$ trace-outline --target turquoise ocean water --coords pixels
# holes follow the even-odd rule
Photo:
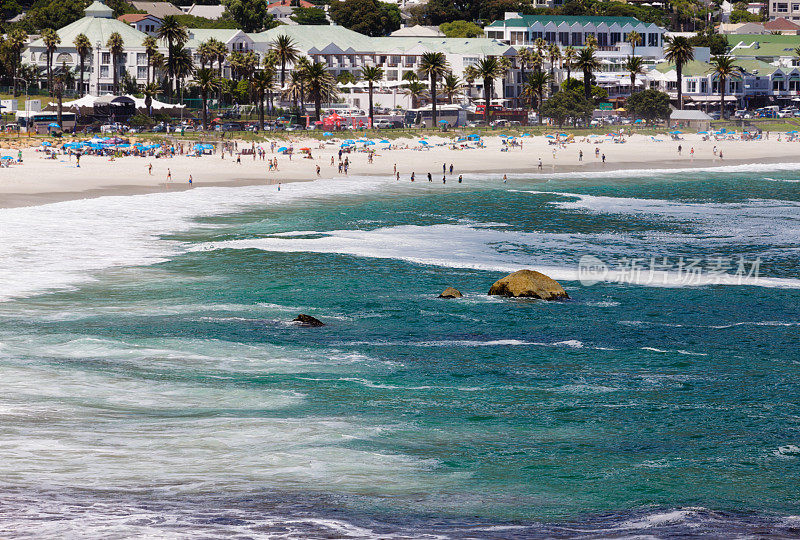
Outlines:
[[[84,535],[89,537],[490,538],[632,536],[679,537],[691,534],[800,536],[800,170],[752,166],[713,171],[649,171],[510,178],[465,175],[465,183],[434,184],[363,177],[274,186],[219,188],[69,202],[0,211],[0,531],[3,537]],[[561,281],[573,299],[563,303],[504,300],[485,295],[493,281],[518,268],[536,268]],[[606,282],[580,282],[579,259],[591,254],[611,269]],[[301,329],[288,322],[302,312],[325,321],[324,328]],[[450,302],[435,298],[447,285],[459,288],[466,297]]]

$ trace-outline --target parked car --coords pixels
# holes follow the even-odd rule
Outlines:
[[[379,120],[375,122],[374,127],[378,129],[388,129],[393,127],[393,122],[388,120]]]
[[[291,124],[285,128],[287,132],[288,131],[297,131],[302,130],[304,129],[302,125],[296,124]]]

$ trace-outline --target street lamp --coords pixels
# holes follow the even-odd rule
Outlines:
[[[29,85],[27,80],[20,77],[14,77],[15,80],[21,81],[25,83],[25,109],[26,131],[29,132],[30,120],[28,112],[28,85]],[[19,137],[19,130],[18,135]]]

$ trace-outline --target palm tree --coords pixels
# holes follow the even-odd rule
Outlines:
[[[535,71],[540,71],[542,66],[541,67],[542,60],[548,47],[548,43],[541,37],[534,40],[533,51],[536,56],[533,60],[532,64],[534,67]]]
[[[518,54],[520,62],[521,73],[521,77],[523,84],[527,79],[527,67],[534,65],[534,55],[535,53],[532,49],[524,47],[518,50]]]
[[[286,62],[293,62],[297,57],[299,52],[295,43],[287,34],[280,34],[272,43],[272,48],[275,52],[281,66],[281,87],[285,85]]]
[[[428,77],[430,82],[430,92],[432,107],[432,127],[437,127],[437,104],[436,87],[438,78],[443,76],[449,71],[449,66],[445,54],[441,52],[426,52],[421,55],[420,60],[419,72],[420,76]]]
[[[676,67],[677,81],[677,91],[678,105],[679,109],[683,110],[682,79],[682,71],[685,64],[694,59],[694,49],[688,38],[681,36],[675,37],[667,37],[667,46],[665,49],[665,58],[670,62],[674,63]]]
[[[474,65],[470,64],[464,68],[464,78],[467,88],[467,96],[468,100],[472,99],[471,95],[472,93],[472,86],[474,82],[478,77],[477,70]]]
[[[536,105],[538,123],[541,124],[541,120],[540,109],[543,102],[543,96],[544,90],[551,81],[551,77],[548,73],[540,72],[532,74],[524,86],[522,92],[524,97],[526,97],[532,100],[536,98],[537,106]]]
[[[113,32],[109,37],[106,46],[109,50],[112,60],[114,93],[119,94],[119,61],[124,49],[124,43],[121,35],[117,32]]]
[[[62,42],[57,32],[49,28],[42,31],[41,38],[45,46],[47,67],[46,65],[48,91],[49,90],[52,94],[53,88],[52,67],[53,57],[57,47]]]
[[[442,91],[448,98],[450,104],[453,104],[454,98],[457,95],[461,94],[462,88],[462,83],[459,77],[451,72],[445,75],[443,79]]]
[[[9,33],[6,41],[6,45],[10,53],[11,61],[13,84],[13,97],[18,96],[18,88],[17,83],[19,70],[21,66],[21,54],[28,39],[28,34],[23,30],[19,28],[16,28]]]
[[[163,18],[157,34],[158,38],[166,41],[168,46],[167,57],[168,79],[168,93],[172,95],[174,80],[176,75],[173,69],[176,64],[173,60],[176,46],[185,44],[188,39],[188,33],[186,29],[175,16],[168,15]]]
[[[214,51],[215,60],[218,64],[218,77],[222,77],[223,73],[223,65],[225,61],[228,56],[228,50],[224,43],[211,37],[208,41],[212,50]]]
[[[485,108],[484,112],[487,125],[489,120],[491,104],[492,87],[495,79],[503,75],[503,66],[497,57],[485,57],[479,61],[476,67],[478,78],[483,79],[483,84]]]
[[[418,104],[418,100],[427,94],[427,88],[425,84],[417,80],[418,81],[410,81],[405,84],[405,94],[411,98],[411,108],[417,108]]]
[[[148,35],[143,39],[142,46],[144,47],[147,61],[147,84],[151,83],[151,73],[152,59],[154,54],[158,52],[158,47],[156,39],[153,37]]]
[[[315,105],[315,119],[319,120],[321,116],[321,105],[323,98],[327,101],[335,97],[336,91],[336,83],[335,79],[328,70],[326,64],[319,62],[315,62],[308,65],[305,71],[305,78]]]
[[[211,65],[215,60],[216,54],[213,50],[212,44],[208,41],[206,41],[201,43],[197,48],[197,53],[200,64],[200,69],[205,69],[207,65]]]
[[[91,42],[85,34],[82,33],[77,35],[73,42],[79,57],[79,76],[80,80],[79,85],[79,96],[83,96],[84,90],[84,84],[85,62],[92,50]]]
[[[364,66],[361,70],[361,78],[368,83],[369,116],[370,127],[374,126],[373,94],[373,86],[375,82],[378,82],[383,79],[384,73],[382,68],[375,66]]]
[[[194,73],[194,66],[190,50],[186,48],[183,44],[179,44],[174,47],[172,56],[167,61],[167,66],[174,76],[177,90],[182,86],[182,81]]]
[[[575,63],[575,67],[583,72],[583,78],[584,92],[586,99],[591,99],[591,83],[592,73],[600,68],[600,63],[596,57],[594,48],[587,46],[580,50],[578,57]]]
[[[576,49],[571,46],[566,46],[563,52],[563,65],[567,71],[567,79],[571,78],[571,71],[574,64],[577,60],[578,55]]]
[[[626,41],[630,43],[632,47],[632,51],[631,56],[635,55],[635,49],[637,45],[641,44],[643,40],[642,35],[635,31],[632,31],[628,33]]]
[[[725,110],[724,103],[727,79],[740,78],[744,72],[742,68],[734,64],[736,58],[726,55],[718,55],[711,59],[712,68],[712,73],[718,78],[720,94],[720,111],[721,119],[725,120]]]
[[[202,102],[202,120],[203,130],[207,129],[208,123],[208,109],[207,104],[209,94],[219,87],[220,82],[216,75],[215,70],[204,67],[196,71],[192,85],[198,88]]]
[[[262,129],[264,123],[265,113],[264,100],[266,95],[271,93],[274,87],[275,81],[275,74],[273,69],[266,69],[253,74],[252,82],[258,104],[259,120],[259,129]],[[267,96],[267,100],[269,100],[269,96]]]
[[[63,96],[66,88],[74,84],[74,75],[71,70],[67,67],[65,62],[62,62],[62,66],[60,71],[53,79],[53,92],[57,99],[57,122],[59,126],[62,126],[63,107]]]
[[[157,96],[160,91],[160,85],[156,82],[150,82],[144,88],[142,92],[145,97],[145,104],[147,109],[150,114],[152,114],[151,108],[152,102]]]
[[[156,82],[162,79],[164,73],[166,69],[166,58],[161,52],[157,51],[152,55],[150,62],[152,70],[152,78],[151,82]],[[159,84],[160,90],[161,92],[161,87]]]
[[[554,43],[548,47],[547,53],[550,66],[550,79],[555,81],[555,65],[562,57],[559,47]]]
[[[585,47],[588,48],[594,49],[596,50],[598,46],[598,41],[595,35],[593,34],[588,34],[585,39]]]
[[[636,75],[644,75],[645,71],[644,66],[644,60],[640,57],[628,56],[623,66],[625,70],[629,72],[631,81],[631,95],[635,92]]]

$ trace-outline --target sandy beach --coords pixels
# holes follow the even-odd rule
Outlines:
[[[441,182],[443,164],[455,166],[448,179],[454,181],[459,174],[489,173],[494,174],[545,174],[559,172],[635,169],[696,168],[753,163],[788,163],[800,161],[800,144],[773,135],[771,139],[751,141],[702,139],[701,135],[687,134],[679,141],[642,135],[627,136],[625,144],[615,143],[608,139],[580,139],[562,146],[554,146],[543,136],[521,138],[522,146],[506,149],[500,136],[485,137],[485,147],[453,150],[451,138],[430,137],[424,150],[416,139],[394,139],[392,149],[380,144],[371,147],[375,152],[373,162],[369,163],[367,152],[358,151],[346,154],[350,162],[349,175],[394,176],[395,166],[401,181],[408,182],[413,171],[418,181],[426,181],[428,171],[436,182]],[[317,179],[316,166],[320,167],[319,177],[326,178],[344,176],[338,172],[339,139],[332,139],[322,144],[314,139],[298,139],[291,142],[296,152],[292,157],[270,152],[270,142],[260,144],[267,150],[266,159],[278,158],[279,171],[268,171],[267,161],[244,155],[240,163],[228,153],[223,160],[220,153],[198,157],[179,155],[173,158],[122,157],[113,160],[108,157],[86,155],[81,158],[81,168],[76,167],[75,159],[61,154],[56,160],[46,158],[39,145],[22,149],[23,163],[0,169],[0,207],[25,206],[107,195],[125,195],[204,186],[270,184]],[[304,158],[296,149],[311,147],[313,159]],[[16,155],[17,149],[7,149],[11,139],[0,153]],[[239,148],[249,148],[251,143],[239,142]],[[715,148],[723,153],[723,160],[713,152]],[[194,185],[188,185],[190,174]],[[147,172],[152,163],[152,174]]]

